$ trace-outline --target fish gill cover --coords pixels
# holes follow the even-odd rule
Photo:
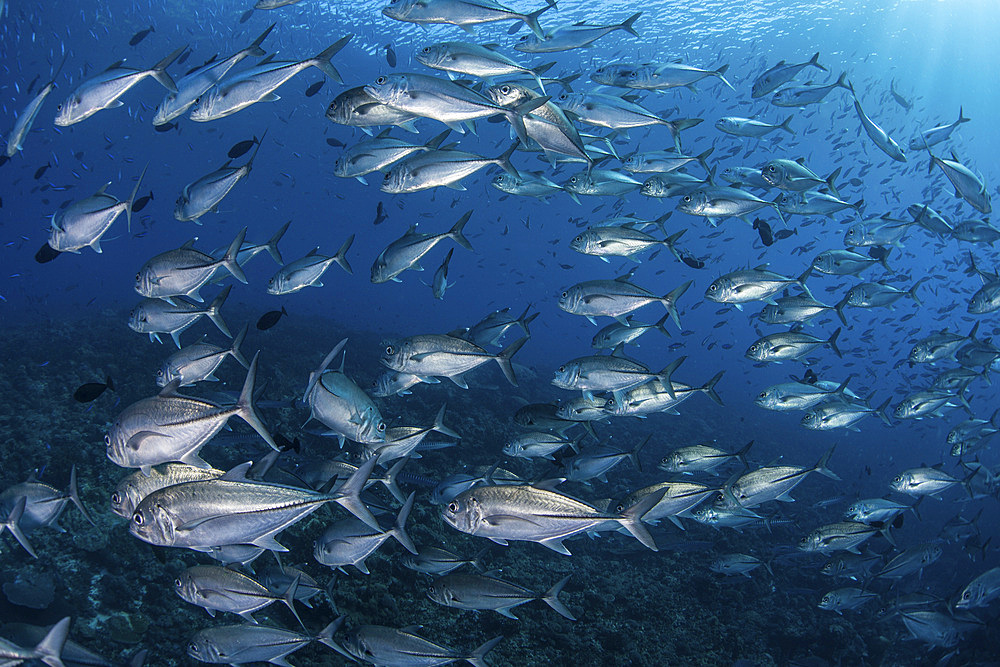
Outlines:
[[[999,137],[990,118],[999,101],[989,78],[1000,14],[990,1],[606,3],[452,0],[72,3],[0,2],[3,116],[0,383],[0,532],[5,533],[0,654],[9,664],[287,664],[427,664],[721,665],[982,664],[998,661],[997,434],[998,228],[990,222]]]

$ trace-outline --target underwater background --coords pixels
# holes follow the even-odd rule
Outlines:
[[[954,223],[985,217],[960,197],[923,150],[906,148],[907,162],[892,161],[864,134],[848,90],[835,89],[820,105],[782,109],[750,94],[754,80],[780,60],[804,64],[817,52],[828,72],[807,68],[793,83],[832,83],[845,71],[865,112],[904,148],[925,129],[970,118],[933,152],[968,164],[992,194],[996,189],[1000,92],[994,72],[1000,7],[988,0],[585,3],[562,0],[538,19],[546,30],[581,22],[613,26],[638,11],[637,36],[615,30],[586,48],[537,55],[517,53],[510,20],[476,27],[473,36],[452,25],[417,26],[382,15],[383,2],[303,2],[248,16],[246,2],[8,2],[0,9],[0,97],[4,132],[54,72],[56,86],[19,152],[0,167],[0,486],[6,489],[33,476],[61,491],[75,465],[81,499],[96,525],[71,506],[54,525],[31,532],[34,559],[8,534],[2,537],[0,635],[26,647],[39,642],[14,624],[50,625],[71,615],[70,640],[107,659],[63,657],[68,664],[125,664],[142,648],[150,665],[195,664],[185,653],[186,639],[199,629],[240,620],[223,614],[214,619],[173,593],[173,581],[184,569],[210,559],[194,551],[149,546],[129,535],[128,522],[109,511],[109,495],[127,473],[105,456],[104,435],[123,408],[157,392],[156,371],[176,348],[128,329],[136,273],[149,258],[193,239],[204,251],[227,246],[244,226],[252,243],[262,243],[290,220],[279,247],[286,263],[314,249],[332,256],[351,234],[350,274],[334,265],[319,286],[277,297],[265,290],[277,266],[265,252],[249,263],[221,310],[233,334],[248,324],[244,354],[260,353],[258,410],[271,432],[298,442],[276,464],[285,471],[342,453],[336,440],[302,427],[309,410],[297,404],[309,377],[336,342],[348,337],[345,373],[366,389],[386,370],[378,361],[388,340],[471,327],[495,310],[539,312],[515,358],[516,388],[490,363],[467,374],[468,390],[446,381],[413,387],[410,395],[375,399],[388,426],[430,424],[442,404],[459,444],[425,451],[408,463],[401,487],[418,495],[406,529],[416,544],[441,546],[480,561],[486,571],[540,593],[571,574],[561,599],[579,620],[573,623],[537,602],[516,609],[518,619],[441,607],[426,597],[429,578],[402,566],[403,546],[388,543],[367,561],[371,574],[333,572],[313,559],[313,543],[341,510],[322,509],[283,534],[281,563],[302,567],[323,589],[299,615],[313,635],[342,613],[351,625],[413,626],[434,642],[466,652],[501,634],[487,664],[672,665],[826,665],[996,664],[1000,659],[996,600],[961,618],[961,637],[920,640],[890,607],[907,595],[925,594],[943,615],[970,580],[999,565],[995,439],[962,458],[951,456],[947,433],[965,419],[989,420],[999,404],[996,385],[978,377],[962,395],[968,404],[922,419],[860,420],[857,431],[803,429],[800,413],[764,410],[753,399],[765,388],[811,370],[877,405],[926,388],[944,367],[906,362],[914,342],[944,328],[964,335],[978,321],[978,340],[988,344],[1000,329],[995,313],[969,314],[965,304],[990,279],[969,269],[996,270],[997,250],[915,227],[867,277],[905,290],[924,277],[916,300],[902,298],[891,308],[846,308],[837,356],[825,346],[787,363],[759,365],[744,355],[754,340],[779,329],[753,318],[758,303],[741,310],[705,299],[705,290],[721,274],[763,264],[783,276],[799,276],[821,250],[844,248],[844,233],[852,224],[884,215],[910,220],[907,207],[929,205]],[[680,135],[686,156],[715,148],[706,161],[719,169],[801,157],[823,178],[838,168],[840,197],[864,206],[832,214],[780,217],[767,207],[749,216],[795,233],[764,246],[759,230],[734,217],[712,226],[667,198],[568,195],[558,190],[545,200],[507,194],[490,185],[500,170],[491,166],[462,180],[465,188],[387,195],[376,172],[362,182],[332,173],[338,155],[369,135],[323,116],[337,94],[398,71],[443,76],[413,58],[425,44],[459,40],[494,45],[520,63],[555,62],[546,77],[582,76],[568,84],[574,93],[597,90],[590,73],[609,62],[680,62],[723,73],[732,90],[716,77],[643,96],[642,105],[662,117],[705,119]],[[673,379],[698,387],[723,370],[715,389],[724,405],[695,395],[673,414],[602,418],[584,444],[630,451],[649,436],[636,467],[623,462],[602,481],[565,483],[560,490],[602,508],[669,476],[656,466],[672,449],[703,442],[733,453],[752,440],[749,466],[812,465],[836,444],[830,465],[840,481],[812,474],[793,492],[795,503],[770,503],[764,520],[737,531],[684,520],[684,531],[666,520],[649,528],[660,550],[653,553],[627,535],[607,533],[569,541],[570,557],[524,541],[502,546],[451,529],[429,498],[436,482],[455,473],[483,474],[495,463],[530,482],[562,475],[558,462],[504,458],[503,446],[521,431],[513,415],[526,404],[566,401],[579,395],[550,384],[558,366],[589,354],[597,326],[559,308],[559,294],[580,281],[613,279],[634,269],[633,281],[658,296],[693,280],[677,303],[681,325],[647,333],[626,354],[654,371],[685,355]],[[53,125],[55,107],[80,84],[116,61],[144,69],[185,44],[191,60],[167,68],[174,78],[211,57],[243,48],[274,22],[263,48],[283,61],[309,58],[348,33],[355,35],[333,59],[343,86],[310,67],[282,86],[277,99],[204,124],[180,117],[169,131],[156,131],[150,120],[165,91],[150,78],[126,93],[122,105],[66,128]],[[975,462],[985,470],[906,513],[889,542],[877,536],[866,549],[884,561],[914,544],[940,544],[941,558],[902,580],[861,579],[878,600],[841,614],[817,606],[826,591],[862,583],[821,574],[826,557],[795,548],[807,532],[840,519],[852,501],[889,495],[891,480],[904,470],[941,463],[959,481]],[[112,224],[98,255],[89,248],[37,263],[55,212],[111,183],[108,191],[124,200],[148,163],[138,195],[153,194],[142,210]],[[606,263],[569,247],[579,231],[620,215],[650,222],[672,211],[654,237],[687,230],[677,245],[698,269],[664,249]],[[371,283],[367,267],[414,223],[423,233],[443,233],[471,209],[465,233],[474,250],[454,249],[443,300],[426,285],[453,244],[444,240],[398,282]],[[261,139],[251,172],[198,224],[174,220],[174,202],[186,185],[224,164],[235,143]],[[236,421],[201,453],[219,470],[263,456],[267,446]],[[597,128],[620,157],[674,146],[668,129],[654,125],[616,134]],[[481,120],[474,133],[449,135],[463,150],[494,158],[511,145],[510,125]],[[218,370],[219,383],[183,390],[217,401],[238,396],[246,372],[230,359]],[[791,125],[757,140],[723,134],[714,123],[726,115]],[[586,166],[549,163],[535,153],[514,153],[518,171],[541,171],[560,185]],[[834,305],[859,279],[814,273],[807,282],[817,300]],[[719,575],[709,565],[727,553],[751,554],[767,564],[744,577]],[[293,664],[336,664],[343,658],[317,643],[293,654]],[[230,344],[212,323],[202,318],[181,340]],[[415,135],[394,128],[392,136],[424,143],[446,127],[420,118]],[[274,604],[255,616],[269,626],[298,627],[289,611]],[[87,404],[73,399],[76,388],[111,377],[115,386]],[[824,340],[842,323],[828,310],[803,330]],[[975,523],[960,539],[942,528],[957,515]],[[379,489],[372,502],[394,516],[399,505]],[[263,314],[288,311],[266,331],[254,325]],[[665,311],[652,303],[635,316],[655,323]],[[730,461],[712,481],[717,486],[742,467]],[[252,566],[259,575],[275,562],[265,553]],[[543,3],[517,2],[518,11],[537,11]],[[598,167],[624,172],[614,157]]]

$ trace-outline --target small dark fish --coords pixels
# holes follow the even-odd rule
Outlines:
[[[229,158],[236,159],[247,153],[254,145],[259,144],[259,141],[255,135],[253,139],[240,141],[230,148],[227,154]]]
[[[240,16],[239,23],[242,24],[249,20],[253,14],[254,8],[250,8],[250,9],[246,11]]]
[[[193,52],[193,49],[188,49],[182,53],[178,60],[178,64],[183,64],[190,56]]]
[[[774,233],[774,240],[781,240],[786,239],[792,236],[797,234],[797,229],[795,230],[781,229]]]
[[[45,174],[48,169],[52,166],[51,163],[47,163],[35,171],[34,176],[34,180],[38,180]]]
[[[377,207],[376,216],[373,224],[378,225],[385,221],[387,218],[382,202],[378,202]]]
[[[816,373],[811,369],[807,369],[802,380],[803,383],[810,384],[814,384],[818,381],[818,377]]]
[[[318,93],[325,83],[325,78],[312,84],[306,89],[305,94],[306,97],[312,97]]]
[[[147,28],[139,31],[134,34],[129,41],[129,46],[135,46],[142,42],[150,33],[154,31],[153,25]]]
[[[326,143],[330,146],[336,148],[343,147],[346,145],[339,140],[335,138],[327,138]]]
[[[86,383],[77,388],[72,397],[80,403],[87,403],[93,401],[103,394],[108,389],[114,391],[115,389],[112,378],[108,376],[105,383]]]
[[[270,329],[280,320],[283,315],[287,315],[287,312],[283,306],[280,311],[271,311],[266,313],[260,317],[256,324],[256,328],[262,331]]]
[[[760,239],[765,246],[771,246],[774,242],[774,237],[770,225],[760,218],[756,218],[753,222],[753,228],[759,232]]]
[[[35,254],[35,260],[39,263],[47,263],[53,260],[61,254],[61,252],[54,249],[46,242]]]
[[[135,201],[132,207],[132,212],[135,213],[139,212],[148,205],[149,202],[154,199],[153,193],[151,190],[148,195],[141,197]]]
[[[384,48],[385,50],[386,60],[389,66],[395,68],[397,63],[397,60],[395,52],[391,44],[387,44]]]
[[[34,87],[40,78],[40,75],[36,75],[32,80],[29,85],[27,89],[27,94],[29,95],[33,92]]]
[[[560,263],[559,265],[562,269],[569,270],[574,268],[574,266],[572,265],[564,264]]]
[[[682,255],[681,259],[689,267],[697,269],[701,269],[705,267],[705,262],[694,257],[690,255]]]
[[[154,126],[154,130],[159,133],[162,133],[170,131],[179,127],[178,123],[174,122],[170,122],[163,124]]]

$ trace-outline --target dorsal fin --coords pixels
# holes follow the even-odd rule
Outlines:
[[[109,66],[105,71],[108,71],[119,68],[123,66],[125,62],[125,59],[120,59],[122,60],[117,61]]]
[[[197,239],[193,238],[185,242],[180,248],[181,249],[189,249],[193,248],[194,244]]]
[[[179,396],[178,391],[180,384],[180,379],[174,379],[165,386],[158,395],[160,397],[174,397]]]
[[[219,478],[220,480],[231,481],[250,481],[247,476],[247,473],[250,469],[252,465],[253,461],[247,461],[232,468]]]

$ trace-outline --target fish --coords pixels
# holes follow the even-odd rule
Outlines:
[[[343,91],[329,104],[325,113],[326,118],[332,122],[347,126],[358,127],[367,132],[371,132],[369,128],[384,125],[394,125],[412,133],[418,132],[414,124],[419,115],[394,108],[377,100],[366,92],[364,85]]]
[[[656,302],[662,305],[678,327],[681,328],[677,302],[694,281],[688,281],[660,297],[630,282],[631,272],[612,280],[595,280],[583,282],[568,288],[559,294],[559,308],[566,312],[586,317],[592,323],[596,324],[595,317],[600,316],[614,317],[620,324],[627,324],[624,316],[646,305]]]
[[[238,416],[251,426],[272,449],[277,451],[278,447],[258,415],[254,406],[253,391],[257,368],[257,354],[250,365],[239,399],[235,405],[221,406],[211,402],[178,394],[179,380],[170,381],[158,395],[133,403],[118,415],[105,436],[105,442],[108,458],[117,465],[128,468],[138,468],[148,476],[153,466],[170,462],[178,462],[201,468],[209,468],[208,464],[197,455],[200,449],[225,426],[231,416]]]
[[[471,559],[467,559],[446,549],[430,546],[418,548],[418,553],[410,555],[404,555],[401,561],[404,567],[423,574],[443,576],[466,564],[472,565],[476,570],[482,570],[478,560],[483,552]]]
[[[148,334],[150,339],[162,343],[160,333],[169,333],[178,350],[181,348],[179,335],[185,330],[193,325],[203,316],[207,316],[225,336],[232,337],[227,325],[221,316],[220,309],[228,296],[231,286],[227,286],[213,300],[208,306],[202,307],[192,302],[178,299],[172,304],[160,299],[145,298],[130,311],[128,325],[135,332]]]
[[[376,665],[441,665],[463,660],[478,667],[485,665],[484,658],[504,637],[498,636],[486,642],[474,650],[467,652],[461,652],[423,638],[414,633],[418,628],[411,626],[405,629],[398,629],[385,626],[363,625],[352,630],[344,642],[345,655],[360,661],[370,662]],[[426,5],[444,4],[439,0],[430,0]],[[400,4],[413,2],[413,0],[396,0]],[[482,3],[488,7],[495,3]]]
[[[409,337],[386,345],[379,361],[389,369],[419,376],[446,377],[460,387],[467,388],[465,373],[489,361],[495,361],[510,384],[516,387],[517,381],[510,358],[529,340],[527,336],[519,339],[497,354],[491,354],[481,347],[463,339],[448,335],[427,334]]]
[[[447,289],[454,287],[456,283],[449,283],[447,279],[449,266],[450,261],[454,252],[454,248],[450,248],[448,252],[439,268],[436,270],[431,283],[427,284],[432,290],[433,295],[435,299],[442,300]]]
[[[711,226],[717,226],[719,221],[732,217],[742,218],[751,213],[765,207],[773,207],[780,220],[785,221],[777,201],[767,201],[759,198],[752,194],[736,188],[724,186],[709,186],[703,188],[699,188],[683,196],[677,206],[677,210],[690,215],[705,217]]]
[[[144,168],[128,199],[123,201],[106,192],[110,182],[101,187],[94,195],[73,203],[53,214],[47,245],[53,250],[59,252],[69,252],[77,254],[85,247],[90,247],[98,254],[102,253],[101,239],[121,213],[125,212],[130,230],[133,205],[147,168]]]
[[[742,575],[750,579],[750,572],[763,565],[770,570],[766,563],[755,557],[745,554],[734,553],[721,556],[712,561],[709,565],[709,569],[720,574],[729,576]]]
[[[938,166],[955,188],[955,196],[964,200],[971,206],[984,215],[990,214],[992,210],[990,197],[984,181],[967,167],[961,163],[952,150],[951,160],[936,157],[928,147],[927,150],[931,161],[928,167],[928,172],[932,171],[934,166]]]
[[[959,594],[955,607],[961,609],[975,608],[988,606],[990,602],[1000,596],[1000,568],[993,568],[981,574],[974,579]]]
[[[39,660],[50,667],[59,667],[63,665],[62,656],[69,632],[71,617],[66,616],[48,630],[38,643],[33,648],[23,648],[6,639],[0,638],[0,658],[5,660],[6,664],[17,665],[27,661]]]
[[[135,213],[139,212],[145,208],[148,204],[148,203],[154,199],[153,193],[151,190],[150,193],[141,197],[136,199],[132,207],[132,212]]]
[[[227,156],[231,159],[236,159],[243,156],[245,154],[255,145],[259,144],[259,141],[255,135],[252,139],[241,141],[233,145],[227,153]]]
[[[870,119],[861,107],[860,103],[855,94],[854,101],[854,106],[862,127],[878,148],[894,160],[898,162],[906,162],[906,157],[903,151],[895,141],[879,126]],[[852,95],[854,94],[853,86],[851,89]]]
[[[483,45],[464,42],[442,42],[423,47],[415,53],[416,60],[429,67],[447,72],[449,76],[464,75],[480,78],[488,82],[497,77],[512,76],[531,76],[544,94],[544,84],[541,77],[555,63],[547,63],[533,68],[522,65],[500,53],[493,45]]]
[[[11,131],[6,138],[6,148],[5,153],[8,158],[12,158],[19,152],[23,150],[23,144],[31,130],[45,100],[56,87],[55,80],[61,70],[62,64],[52,79],[34,96],[17,117]],[[41,176],[35,176],[37,180]]]
[[[824,594],[817,606],[822,609],[834,611],[841,615],[844,610],[853,610],[858,608],[868,602],[879,597],[877,593],[867,592],[861,589],[849,587],[832,590]]]
[[[384,48],[385,52],[386,62],[390,67],[395,68],[397,64],[397,59],[396,54],[391,43],[390,44],[386,44]]]
[[[714,474],[714,469],[732,460],[742,463],[744,467],[748,466],[746,455],[754,443],[752,440],[736,452],[730,453],[707,444],[700,444],[682,447],[674,450],[659,461],[658,468],[666,472],[689,474],[697,472],[708,472]]]
[[[588,401],[593,399],[592,391],[601,391],[622,392],[645,384],[653,380],[658,380],[671,399],[676,398],[670,376],[681,364],[686,357],[681,357],[667,365],[657,374],[638,362],[611,355],[613,356],[591,356],[577,358],[558,366],[551,383],[555,386],[570,390],[580,390]]]
[[[346,149],[334,162],[334,174],[342,178],[354,178],[367,186],[365,176],[371,173],[387,169],[402,160],[417,153],[436,150],[451,131],[447,129],[424,144],[414,143],[390,137],[389,131],[385,130],[372,139],[360,142]]]
[[[101,383],[92,382],[83,384],[76,389],[73,394],[74,400],[81,403],[87,403],[95,400],[101,396],[106,390],[116,390],[111,376],[107,376],[105,382]]]
[[[314,642],[319,642],[343,654],[343,649],[333,642],[333,634],[343,621],[341,617],[328,625],[317,636],[305,635],[279,628],[260,625],[245,624],[215,626],[197,631],[187,642],[187,656],[199,661],[220,664],[244,664],[256,662],[267,662],[275,664],[288,664],[284,657]]]
[[[523,485],[478,486],[459,494],[441,511],[445,522],[461,532],[486,538],[505,546],[509,540],[536,542],[563,555],[571,555],[562,541],[583,532],[613,530],[620,526],[647,547],[656,552],[656,545],[641,523],[642,516],[662,497],[662,493],[651,494],[619,514],[604,513],[587,504],[546,488]]]
[[[378,202],[376,210],[376,216],[373,225],[377,226],[386,220],[388,216],[385,214],[384,207],[382,202]]]
[[[140,30],[133,34],[129,41],[129,46],[136,46],[144,40],[150,33],[155,31],[153,26],[151,25],[144,29]]]
[[[358,496],[375,465],[374,458],[360,467],[337,491],[326,493],[268,483],[251,481],[245,477],[250,464],[242,464],[216,479],[189,482],[157,490],[142,500],[133,513],[129,528],[131,534],[141,540],[154,545],[182,547],[201,550],[222,544],[249,544],[275,551],[287,551],[276,539],[276,535],[291,525],[305,518],[327,503],[336,502],[370,526],[377,527],[377,521]]]
[[[156,374],[157,386],[164,387],[174,380],[179,380],[179,386],[189,386],[202,381],[219,381],[214,375],[215,371],[227,357],[232,357],[245,368],[249,368],[249,363],[242,353],[241,347],[245,339],[248,327],[244,326],[233,340],[231,347],[224,348],[204,342],[204,337],[198,342],[182,348],[167,358]]]
[[[775,130],[782,130],[794,136],[795,132],[789,125],[795,116],[788,116],[782,123],[775,125],[749,118],[733,117],[723,117],[716,122],[715,127],[722,132],[735,136],[756,138],[760,138]]]
[[[757,77],[752,85],[752,98],[758,98],[770,94],[793,79],[800,72],[805,68],[811,66],[826,72],[828,69],[819,63],[819,51],[809,61],[796,64],[787,64],[783,59]]]
[[[287,311],[283,305],[281,310],[270,311],[262,315],[258,320],[255,327],[259,330],[264,331],[268,330],[277,324],[283,316],[287,315]]]
[[[387,426],[376,404],[353,380],[344,373],[344,359],[337,370],[328,370],[330,363],[345,348],[348,338],[339,341],[325,358],[318,369],[311,373],[302,400],[310,409],[310,420],[316,419],[329,429],[322,434],[337,437],[342,448],[346,437],[358,443],[382,445],[385,441]]]
[[[738,270],[722,275],[710,284],[705,293],[706,298],[717,303],[730,304],[742,311],[742,304],[757,300],[770,300],[773,295],[793,285],[804,287],[805,281],[811,273],[811,267],[798,277],[786,277],[769,270],[766,263],[751,269]]]
[[[183,46],[172,52],[149,69],[139,70],[122,66],[121,62],[115,64],[100,74],[85,81],[62,103],[58,106],[54,125],[67,127],[87,119],[103,109],[119,107],[124,105],[120,98],[129,90],[147,77],[151,77],[172,93],[179,89],[165,69],[176,60],[187,47]]]
[[[645,90],[662,90],[677,87],[687,87],[696,93],[695,83],[707,77],[716,77],[731,90],[736,90],[724,76],[728,69],[728,63],[715,70],[704,69],[678,62],[657,63],[657,62],[643,64],[617,63],[603,65],[593,72],[591,79],[598,84]]]
[[[293,261],[281,267],[268,281],[267,293],[273,295],[283,295],[297,292],[309,286],[318,287],[323,287],[322,277],[329,268],[335,263],[349,274],[353,274],[353,270],[347,260],[346,255],[354,241],[355,235],[351,234],[334,256],[326,256],[319,254],[319,247],[314,248],[304,257]]]
[[[479,610],[493,610],[505,617],[518,620],[511,611],[518,606],[534,600],[541,600],[562,616],[571,621],[576,621],[575,617],[558,597],[572,575],[567,575],[557,582],[544,595],[538,595],[523,587],[491,576],[481,574],[451,573],[438,578],[428,586],[427,595],[431,600],[441,605],[460,609]]]
[[[837,88],[852,90],[846,79],[846,72],[841,74],[835,83],[827,85],[807,85],[799,87],[791,87],[776,91],[770,102],[775,106],[788,107],[803,107],[810,104],[816,104],[824,101],[828,94]]]
[[[475,26],[493,22],[511,20],[520,21],[539,37],[544,37],[544,33],[538,22],[538,17],[547,10],[555,7],[555,1],[548,1],[545,7],[529,13],[520,13],[510,9],[493,0],[390,0],[389,4],[382,8],[382,14],[394,20],[422,25],[435,24],[449,24],[458,26],[470,33]]]
[[[252,614],[268,606],[275,601],[283,601],[302,626],[294,602],[298,581],[293,579],[282,596],[275,596],[269,589],[249,575],[225,567],[198,565],[189,568],[180,573],[174,581],[174,591],[185,601],[204,608],[213,618],[218,611],[237,614],[254,625],[259,624]]]
[[[27,542],[26,536],[41,527],[52,527],[62,532],[63,530],[58,524],[58,519],[69,503],[75,505],[91,525],[95,524],[79,495],[77,483],[76,466],[71,467],[69,482],[64,492],[48,484],[39,481],[33,476],[26,481],[10,486],[0,493],[0,515],[9,517],[4,525],[33,557],[38,557]]]
[[[120,481],[111,495],[110,500],[111,509],[117,515],[123,518],[130,519],[136,508],[142,500],[151,493],[159,489],[191,481],[199,481],[221,477],[226,471],[210,468],[202,468],[181,463],[166,463],[151,468],[148,475],[140,469]]]
[[[223,268],[242,283],[247,284],[248,280],[237,260],[239,252],[244,242],[247,228],[243,227],[230,244],[224,256],[218,259],[193,247],[194,239],[190,240],[177,249],[168,251],[155,256],[146,262],[135,276],[134,290],[142,296],[149,298],[158,298],[174,304],[173,298],[182,296],[200,303],[204,301],[199,290],[212,280],[218,269]]]
[[[377,284],[390,281],[399,282],[398,276],[407,269],[422,270],[419,261],[439,243],[447,238],[469,251],[474,250],[462,231],[474,212],[470,209],[446,232],[435,235],[417,232],[417,225],[413,224],[402,237],[391,243],[379,254],[371,268],[371,282]]]
[[[304,92],[306,98],[315,96],[322,88],[327,80],[322,78],[320,81],[315,82],[306,88],[305,93]]]
[[[392,529],[384,531],[379,528],[373,533],[371,527],[357,519],[347,519],[329,526],[314,544],[314,557],[319,563],[344,572],[343,567],[352,565],[364,574],[370,574],[364,560],[372,554],[391,536],[412,554],[418,554],[417,550],[404,528],[414,501],[415,493],[411,492],[398,514]]]
[[[233,114],[261,101],[276,101],[280,98],[274,91],[297,74],[309,67],[320,69],[325,75],[339,83],[344,81],[330,60],[354,37],[350,33],[314,56],[300,61],[283,61],[271,62],[243,71],[239,75],[222,80],[197,99],[192,108],[189,117],[192,121],[205,122],[219,119]]]
[[[642,12],[637,12],[618,24],[604,25],[589,25],[584,22],[565,27],[558,28],[542,35],[524,35],[515,44],[513,49],[527,53],[551,53],[587,47],[599,39],[611,33],[619,30],[627,32],[637,37],[641,36],[634,27],[634,23],[641,16]]]
[[[760,362],[771,362],[797,359],[820,346],[829,346],[839,358],[843,356],[837,345],[837,340],[842,328],[837,328],[826,340],[797,331],[781,332],[761,337],[747,349],[745,356],[750,359]]]
[[[919,136],[912,139],[908,147],[911,150],[920,150],[929,148],[948,139],[957,128],[962,124],[970,121],[971,119],[964,117],[963,107],[960,107],[960,111],[958,119],[952,123],[938,126],[932,128],[921,132]]]
[[[185,113],[206,93],[221,80],[235,66],[249,57],[263,57],[265,53],[261,46],[276,24],[272,24],[248,46],[229,57],[220,61],[213,59],[187,73],[177,84],[177,89],[168,93],[156,108],[152,122],[157,129],[170,127],[172,121]]]
[[[227,161],[222,167],[185,185],[175,204],[174,218],[180,222],[191,221],[200,224],[200,218],[210,212],[218,212],[218,206],[239,182],[249,176],[255,159],[261,146],[259,141],[247,162],[239,167],[231,166],[231,159]]]

